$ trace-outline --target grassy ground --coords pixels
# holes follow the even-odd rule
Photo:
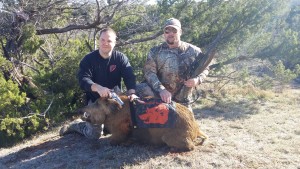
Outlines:
[[[52,131],[40,135],[19,145],[9,148],[0,149],[0,168],[27,168],[40,168],[44,169],[53,168],[96,168],[124,168],[128,169],[153,168],[203,168],[207,169],[214,168],[220,168],[224,169],[233,168],[251,168],[300,169],[300,88],[296,86],[285,88],[281,93],[266,92],[248,88],[241,89],[233,88],[225,90],[217,97],[208,97],[202,100],[194,110],[195,116],[201,128],[210,137],[202,146],[198,146],[194,151],[182,153],[170,153],[166,147],[157,147],[135,144],[128,147],[116,146],[110,146],[106,136],[96,141],[90,141],[79,135],[75,134],[71,134],[64,137],[58,137],[58,127]]]

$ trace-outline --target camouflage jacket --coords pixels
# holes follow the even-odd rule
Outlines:
[[[172,94],[173,98],[180,90],[182,86],[184,81],[190,78],[191,73],[190,72],[190,68],[194,62],[199,57],[198,53],[202,52],[201,49],[191,44],[185,42],[181,42],[181,45],[177,48],[169,48],[166,43],[156,46],[151,49],[149,53],[143,70],[144,74],[144,78],[145,78],[148,84],[154,91],[154,92],[158,93],[162,90],[166,89]],[[204,71],[207,73],[198,76],[206,76],[209,71]]]

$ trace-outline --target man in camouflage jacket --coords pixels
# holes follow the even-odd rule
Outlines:
[[[169,18],[166,22],[163,29],[165,42],[159,45],[152,48],[149,53],[143,70],[144,76],[147,83],[142,83],[137,86],[136,90],[139,96],[143,97],[146,96],[159,96],[164,102],[169,103],[173,100],[182,103],[187,106],[191,109],[190,104],[191,97],[185,98],[175,98],[180,91],[183,85],[192,88],[202,83],[204,79],[208,74],[208,69],[206,69],[200,74],[195,78],[191,78],[190,68],[191,68],[195,61],[199,60],[200,55],[197,55],[202,52],[200,48],[186,42],[181,41],[180,37],[182,34],[181,24],[180,21],[174,18]]]

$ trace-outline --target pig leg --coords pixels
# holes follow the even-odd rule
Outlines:
[[[173,148],[170,150],[175,151],[190,151],[194,149],[195,147],[195,146],[192,140],[184,134],[178,134],[176,131],[176,134],[172,133],[168,133],[162,136],[162,140],[170,147]],[[173,137],[176,136],[176,138]]]
[[[112,134],[110,138],[110,144],[113,145],[119,145],[123,143],[126,144],[125,142],[128,141],[128,138],[131,132],[130,123],[131,122],[127,119],[123,119],[120,123],[113,123],[113,124],[108,126],[111,133]]]

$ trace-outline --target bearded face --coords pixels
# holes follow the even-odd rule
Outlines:
[[[168,45],[175,46],[177,46],[179,44],[180,40],[181,33],[181,29],[179,29],[179,30],[173,27],[169,26],[170,27],[166,27],[164,30],[164,35],[165,41],[166,41]]]

